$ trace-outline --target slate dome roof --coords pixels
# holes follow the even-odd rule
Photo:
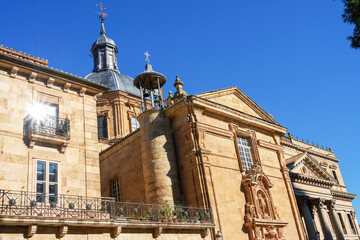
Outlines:
[[[103,45],[105,45],[109,44],[115,47],[116,48],[115,42],[110,38],[106,37],[106,35],[103,35],[99,37],[93,44],[91,50],[95,49],[95,47]]]
[[[85,78],[92,81],[103,84],[107,85],[110,89],[109,88],[108,92],[113,91],[122,91],[136,96],[140,96],[140,90],[136,88],[133,84],[133,79],[130,77],[122,74],[118,71],[109,69],[109,70],[102,71],[98,72],[94,72],[86,76]]]

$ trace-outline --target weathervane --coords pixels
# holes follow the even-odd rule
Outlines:
[[[144,54],[146,57],[145,61],[148,63],[150,62],[149,56],[151,55],[147,52],[149,51],[146,51]]]
[[[107,14],[102,11],[107,9],[102,5],[102,3],[95,5],[99,7],[101,12],[95,12],[100,15],[99,18],[101,22],[104,22],[105,18],[107,15]]]

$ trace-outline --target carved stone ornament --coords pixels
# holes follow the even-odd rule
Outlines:
[[[269,179],[265,174],[259,161],[258,161],[247,171],[242,183],[246,194],[245,215],[245,226],[248,230],[249,234],[251,240],[273,240],[286,239],[283,235],[283,229],[288,223],[280,221],[280,216],[274,204],[270,190],[273,185],[271,183]]]

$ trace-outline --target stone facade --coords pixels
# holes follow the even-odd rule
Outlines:
[[[214,227],[209,210],[182,207],[180,211],[187,212],[187,221],[169,218],[170,210],[180,210],[169,205],[147,205],[140,203],[121,203],[112,198],[101,198],[100,183],[99,151],[97,117],[100,114],[108,114],[121,121],[109,126],[116,130],[109,133],[117,139],[131,131],[129,116],[137,116],[136,110],[138,99],[123,93],[112,94],[105,93],[105,100],[98,98],[109,88],[103,85],[60,71],[48,68],[46,61],[0,46],[0,239],[122,239],[210,239],[209,230]],[[197,216],[208,216],[208,221],[199,223]],[[123,180],[132,183],[135,179],[132,174]],[[112,142],[107,140],[100,143],[106,147]],[[131,115],[122,108],[132,109]],[[134,197],[133,199],[145,202],[147,200]],[[129,173],[137,170],[129,169]],[[129,194],[134,191],[129,188]],[[132,133],[136,136],[136,131]]]
[[[321,239],[359,239],[359,229],[358,224],[351,201],[355,198],[354,194],[347,193],[346,187],[342,178],[338,164],[339,160],[335,156],[331,149],[326,149],[301,141],[290,135],[286,137],[282,137],[281,143],[285,148],[286,163],[289,168],[294,190],[298,203],[302,219],[308,235],[309,239],[317,239],[318,236]]]

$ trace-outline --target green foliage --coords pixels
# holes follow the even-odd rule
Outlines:
[[[360,0],[343,0],[344,6],[344,12],[342,16],[344,22],[355,25],[354,28],[353,33],[350,37],[349,35],[348,38],[351,42],[351,47],[356,49],[360,48]]]
[[[67,116],[66,116],[63,127],[64,132],[67,133],[69,132],[70,128],[70,121]]]

